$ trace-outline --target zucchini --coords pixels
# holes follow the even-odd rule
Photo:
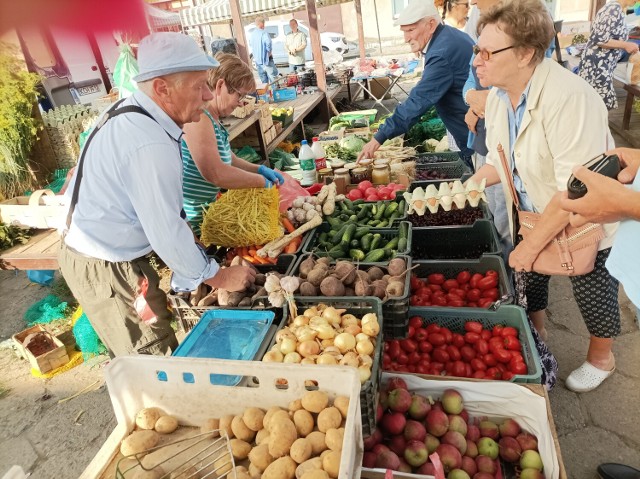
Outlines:
[[[355,249],[350,249],[349,254],[350,258],[357,261],[362,261],[366,256],[364,252],[360,249],[354,248]]]
[[[367,254],[363,260],[363,262],[379,262],[383,260],[385,256],[385,250],[381,248],[377,249],[370,250]]]

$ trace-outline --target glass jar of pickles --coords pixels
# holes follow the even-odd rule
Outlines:
[[[334,180],[336,180],[339,178],[343,179],[345,183],[345,186],[351,184],[351,178],[349,173],[347,169],[343,168],[338,168],[340,169],[335,169],[333,172]]]
[[[390,181],[390,167],[387,165],[378,165],[374,167],[371,176],[371,180],[374,185],[387,185]]]
[[[351,180],[353,184],[356,184],[366,180],[371,182],[371,171],[365,167],[358,167],[351,170]]]

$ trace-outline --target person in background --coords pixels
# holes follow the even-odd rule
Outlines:
[[[407,132],[433,105],[448,131],[452,134],[459,149],[461,157],[468,166],[472,167],[471,160],[472,150],[467,147],[467,128],[464,122],[464,116],[467,110],[462,99],[462,89],[468,74],[468,67],[473,45],[469,36],[460,31],[446,25],[442,25],[436,8],[431,0],[412,0],[400,14],[396,22],[404,33],[405,42],[410,44],[412,52],[425,56],[425,66],[421,79],[411,91],[406,101],[397,106],[392,116],[388,117],[370,142],[364,146],[359,158],[373,158],[374,154],[384,141]]]
[[[291,73],[303,67],[305,62],[305,51],[307,44],[307,39],[305,34],[298,29],[298,21],[292,18],[289,23],[291,30],[286,36],[285,41],[285,46],[288,53],[289,67]]]
[[[215,199],[221,188],[229,189],[270,187],[275,184],[282,184],[284,180],[281,174],[263,165],[253,164],[238,157],[232,152],[228,132],[221,122],[223,118],[229,116],[236,107],[241,105],[245,96],[255,90],[255,81],[251,68],[236,55],[220,53],[215,58],[220,64],[217,68],[211,69],[208,74],[207,84],[213,95],[212,99],[202,111],[202,120],[185,125],[182,141],[183,183],[184,208],[186,218],[195,234],[199,236],[204,212]]]
[[[253,59],[256,65],[259,77],[263,83],[273,83],[279,74],[273,59],[271,38],[265,30],[265,21],[264,17],[258,17],[255,21],[256,28],[251,32],[250,41],[251,50],[253,55]]]
[[[172,271],[171,288],[179,292],[193,291],[203,282],[213,287],[236,291],[245,290],[255,279],[255,270],[244,267],[221,268],[195,243],[192,231],[182,217],[182,164],[180,156],[180,141],[183,125],[200,120],[202,107],[213,98],[206,83],[208,70],[219,64],[203,52],[191,37],[175,32],[152,33],[141,40],[138,54],[139,74],[135,77],[139,90],[104,113],[86,144],[65,195],[70,199],[69,217],[59,253],[59,263],[62,274],[111,356],[131,354],[152,354],[169,355],[178,345],[171,323],[172,315],[167,308],[167,297],[159,285],[159,275],[152,266],[154,252]]]
[[[459,30],[465,31],[465,29],[470,9],[470,4],[468,0],[445,0],[443,4],[443,10],[442,17],[444,24],[448,25]]]
[[[606,151],[610,140],[607,111],[599,95],[583,80],[544,55],[555,32],[551,18],[541,0],[519,0],[498,4],[481,15],[479,28],[481,32],[475,51],[474,65],[482,87],[492,86],[486,104],[485,115],[487,127],[487,163],[471,177],[476,181],[486,178],[488,186],[502,182],[515,247],[509,258],[510,267],[523,274],[528,316],[543,338],[547,334],[544,326],[548,301],[549,276],[532,271],[533,264],[541,251],[569,222],[569,213],[560,208],[560,200],[573,168]],[[578,392],[592,391],[615,371],[615,362],[612,350],[613,340],[621,331],[618,297],[618,283],[605,267],[617,225],[604,225],[605,238],[600,241],[593,271],[588,274],[570,277],[575,298],[590,335],[586,361],[569,375],[565,383],[568,389]],[[517,225],[507,174],[514,183],[522,210],[540,213],[540,219],[526,239],[516,238]],[[498,153],[499,145],[503,146],[508,165],[506,170]]]
[[[635,4],[637,0],[609,0],[597,13],[591,26],[591,30],[587,44],[583,52],[579,67],[579,75],[592,85],[600,95],[609,110],[617,108],[617,100],[613,82],[613,73],[617,64],[625,52],[630,55],[638,52],[638,44],[628,41],[628,30],[625,23],[625,14],[626,8]]]
[[[470,8],[468,18],[464,28],[464,32],[470,36],[475,43],[478,37],[477,32],[477,26],[479,18],[481,13],[480,8],[477,4],[477,0],[470,0]]]

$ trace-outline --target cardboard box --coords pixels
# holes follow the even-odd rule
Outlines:
[[[279,88],[272,91],[274,101],[277,102],[292,100],[296,99],[297,95],[296,87],[286,87],[284,88]]]
[[[345,129],[342,129],[334,131],[327,131],[321,132],[318,136],[318,141],[323,145],[329,145],[338,142],[344,138]]]
[[[12,336],[14,342],[20,355],[30,363],[32,368],[37,370],[43,374],[69,363],[69,357],[64,343],[48,332],[40,325],[37,325],[24,330]],[[42,353],[33,352],[29,345],[34,343],[38,336],[42,336],[43,340],[53,343],[54,348]],[[32,341],[26,345],[24,343],[31,335]]]

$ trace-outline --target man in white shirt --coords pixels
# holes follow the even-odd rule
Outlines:
[[[288,57],[290,72],[294,72],[294,68],[298,70],[305,64],[305,51],[307,44],[307,39],[305,34],[298,29],[298,23],[295,19],[291,19],[289,23],[291,30],[291,32],[286,35],[285,46],[288,53]]]
[[[182,162],[180,152],[181,127],[186,123],[200,120],[202,107],[213,98],[206,84],[208,70],[218,65],[217,61],[202,52],[192,38],[179,33],[153,33],[141,40],[138,52],[139,74],[135,77],[139,90],[103,115],[86,143],[66,193],[71,200],[67,226],[59,255],[60,268],[65,279],[111,356],[127,354],[171,354],[177,345],[165,294],[159,287],[159,277],[152,265],[152,253],[156,253],[173,271],[171,286],[175,291],[191,291],[203,282],[215,287],[234,291],[243,290],[254,280],[255,271],[242,267],[220,268],[196,242],[189,226],[182,217]]]

